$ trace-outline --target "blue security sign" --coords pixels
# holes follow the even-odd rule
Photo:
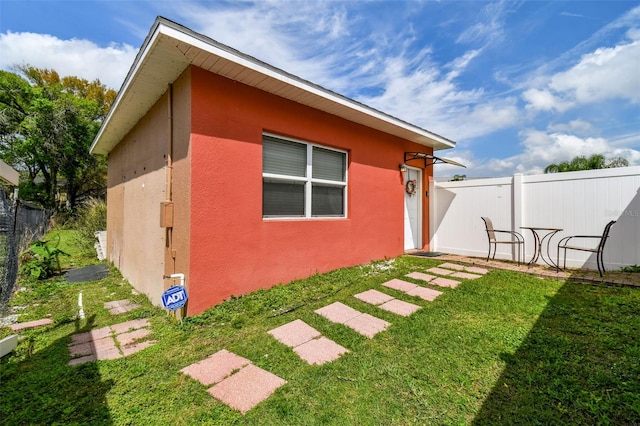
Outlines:
[[[186,304],[188,297],[187,292],[185,287],[181,286],[173,286],[168,289],[162,294],[162,300],[163,306],[167,309],[172,310],[176,310],[182,307]]]

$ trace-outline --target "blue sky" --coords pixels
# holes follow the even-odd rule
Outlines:
[[[22,1],[0,0],[0,68],[9,70],[18,63],[55,69],[62,75],[76,75],[90,80],[97,79],[118,90],[156,16],[161,15],[289,72],[456,141],[457,147],[437,154],[467,164],[468,170],[437,165],[434,175],[444,177],[458,173],[473,177],[507,176],[516,173],[540,173],[547,164],[596,153],[627,158],[632,165],[640,165],[640,1],[291,1],[269,0],[252,2],[226,1]]]

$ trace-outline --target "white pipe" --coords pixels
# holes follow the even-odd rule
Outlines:
[[[182,273],[176,273],[164,277],[167,278],[180,278],[180,286],[184,287],[185,285],[185,275]]]
[[[79,317],[80,319],[84,319],[85,318],[85,314],[83,309],[83,305],[82,292],[80,292],[78,298],[79,313]]]

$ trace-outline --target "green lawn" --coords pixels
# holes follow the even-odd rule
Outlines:
[[[640,290],[545,280],[522,274],[497,271],[444,292],[435,302],[426,302],[380,286],[383,282],[442,263],[436,259],[401,257],[394,260],[340,270],[233,299],[180,324],[132,290],[114,268],[104,281],[67,285],[62,278],[30,285],[13,300],[12,305],[27,305],[22,322],[50,314],[56,323],[47,329],[27,331],[16,352],[0,361],[0,424],[120,424],[311,425],[538,424],[639,424],[640,416]],[[244,416],[213,399],[198,382],[180,373],[180,369],[224,348],[251,360],[254,364],[285,379],[288,383]],[[127,358],[68,367],[68,344],[73,333],[142,317],[150,318],[157,344]],[[290,349],[276,341],[266,331],[299,318],[351,351],[337,360],[321,366],[309,366]],[[370,340],[343,326],[331,323],[312,311],[337,300],[392,323],[388,329]],[[406,319],[353,299],[353,294],[373,288],[423,307]],[[110,316],[102,303],[128,297],[144,306],[125,315]],[[62,231],[63,249],[78,256],[76,237]],[[77,295],[82,290],[87,319],[76,320]],[[67,259],[67,264],[87,265],[88,259]],[[8,329],[1,329],[0,338],[8,334]]]

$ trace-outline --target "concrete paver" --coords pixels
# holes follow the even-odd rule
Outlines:
[[[282,343],[292,348],[299,357],[310,364],[320,365],[338,358],[348,350],[329,339],[321,335],[322,334],[301,320],[297,319],[267,332]],[[333,308],[327,311],[331,313],[336,312]]]
[[[371,338],[380,331],[384,331],[391,324],[383,320],[362,312],[356,310],[339,302],[337,302],[314,311],[332,322],[345,325],[351,328],[355,331],[367,337]]]
[[[321,336],[321,333],[301,320],[296,320],[269,331],[268,333],[275,337],[280,342],[290,347],[296,347],[308,341]]]
[[[484,275],[488,273],[489,272],[487,269],[478,267],[467,267],[466,266],[465,271],[476,274]]]
[[[208,390],[208,393],[219,400],[244,414],[256,405],[269,397],[278,388],[287,383],[285,380],[275,375],[252,364],[249,364],[236,373],[225,379]]]
[[[73,357],[84,356],[94,354],[93,346],[92,344],[87,342],[88,343],[82,343],[75,345],[69,346],[69,351],[71,356]]]
[[[113,346],[114,347],[101,348],[100,350],[96,350],[96,354],[95,355],[98,360],[106,360],[117,359],[122,357],[122,353],[120,351],[117,347]]]
[[[427,274],[420,272],[413,272],[408,274],[405,276],[415,279],[422,280],[428,282],[434,279],[436,277],[435,276]]]
[[[98,360],[106,360],[115,359],[127,356],[153,345],[155,341],[138,342],[144,338],[151,334],[150,324],[147,319],[139,319],[97,329],[88,332],[80,333],[71,336],[71,342],[68,346],[69,353],[73,359],[68,362],[70,366]]]
[[[188,375],[197,380],[204,385],[208,385],[218,383],[235,371],[250,364],[250,361],[229,351],[222,349],[205,359],[196,363],[190,365],[180,370],[184,374]]]
[[[42,327],[48,325],[53,325],[53,320],[46,318],[42,319],[33,321],[19,323],[11,324],[10,327],[13,332],[17,332],[21,331],[25,329],[36,328]]]
[[[446,276],[452,274],[454,271],[448,269],[444,269],[439,267],[433,267],[429,269],[426,271],[437,275],[439,275]]]
[[[394,299],[377,306],[380,308],[387,311],[403,316],[409,316],[421,308],[420,306],[407,302],[396,299]]]
[[[453,288],[457,287],[460,283],[459,281],[441,277],[434,279],[431,283],[442,287],[446,287]]]
[[[125,357],[142,350],[153,345],[154,344],[158,342],[154,340],[150,340],[148,341],[144,341],[139,343],[127,345],[128,346],[120,347],[122,352]]]
[[[477,279],[482,277],[482,275],[479,275],[466,272],[457,272],[449,276],[453,277],[468,280],[472,280]]]
[[[138,319],[129,321],[122,323],[117,324],[110,326],[112,331],[117,334],[123,333],[128,331],[145,327],[150,327],[150,323],[148,319]]]
[[[363,313],[343,324],[360,334],[372,339],[377,334],[387,329],[392,324],[388,322],[373,316],[366,313]]]
[[[372,289],[361,293],[355,294],[354,297],[366,303],[374,305],[379,305],[394,299],[394,297],[376,290]]]
[[[336,323],[343,324],[352,319],[362,314],[362,313],[350,307],[339,302],[334,303],[326,306],[315,311],[318,314],[326,318],[330,321]]]
[[[386,282],[382,284],[383,286],[397,290],[405,292],[409,291],[419,286],[415,284],[405,281],[398,279],[393,279],[391,280]]]
[[[408,295],[417,296],[424,300],[431,301],[435,300],[439,296],[443,293],[439,291],[422,287],[417,287],[407,292]]]
[[[146,337],[153,332],[148,328],[141,328],[132,331],[123,333],[116,336],[116,339],[121,347],[121,348],[133,345],[137,341],[142,339]]]
[[[292,349],[302,359],[312,365],[321,365],[327,362],[334,361],[344,354],[350,351],[333,341],[323,336],[319,338],[310,340]]]
[[[463,271],[465,267],[463,265],[452,263],[447,263],[449,262],[438,265],[439,268],[443,268],[450,269],[458,271]]]
[[[93,362],[97,360],[96,356],[94,355],[89,355],[81,357],[72,359],[73,360],[69,361],[68,365],[71,366],[82,364],[88,362]]]
[[[104,303],[104,307],[109,310],[112,315],[122,314],[138,308],[141,306],[133,303],[129,300],[125,299],[126,300],[120,300],[108,302]]]

